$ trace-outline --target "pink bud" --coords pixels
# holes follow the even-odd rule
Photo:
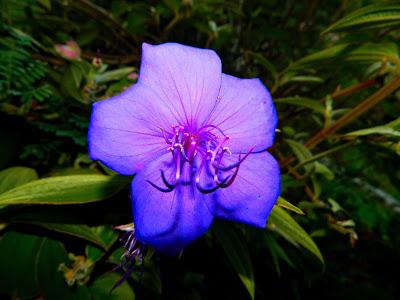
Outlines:
[[[138,78],[138,74],[134,72],[132,74],[131,72],[128,76],[128,78],[130,78],[132,80],[137,80]]]
[[[68,40],[65,45],[61,44],[57,44],[54,46],[57,53],[61,55],[63,57],[67,59],[74,60],[79,60],[80,58],[81,50],[79,46],[75,41],[71,40]]]

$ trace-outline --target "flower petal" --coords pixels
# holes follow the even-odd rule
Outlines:
[[[143,168],[146,163],[154,158],[166,153],[166,143],[160,128],[167,126],[168,122],[162,110],[156,109],[151,91],[140,85],[136,84],[131,87],[121,94],[117,96],[93,104],[93,108],[89,130],[89,150],[91,159],[95,160],[99,160],[112,169],[117,172],[124,175],[131,175]]]
[[[226,74],[222,74],[221,88],[218,98],[218,103],[210,118],[209,123],[219,127],[224,133],[232,138],[227,144],[232,152],[241,153],[245,153],[252,147],[256,145],[255,151],[263,150],[272,145],[275,133],[277,122],[277,115],[269,92],[259,79],[240,79]]]
[[[220,189],[211,195],[207,200],[207,204],[214,217],[240,222],[259,227],[265,227],[267,218],[279,195],[280,191],[280,170],[277,161],[266,151],[261,153],[251,153],[241,165],[237,176],[232,185],[224,189]]]
[[[146,85],[157,95],[157,107],[162,107],[165,111],[169,111],[172,119],[178,119],[180,124],[169,124],[172,125],[186,125],[192,128],[202,125],[202,121],[207,117],[214,106],[217,98],[221,82],[221,63],[217,54],[213,50],[199,49],[174,43],[170,43],[154,46],[144,43],[142,53],[142,60],[139,78],[139,83]]]
[[[135,228],[138,239],[145,244],[149,244],[158,250],[168,255],[176,255],[187,245],[205,233],[211,225],[213,218],[206,205],[202,195],[198,193],[192,185],[183,185],[177,186],[172,192],[161,192],[151,185],[147,180],[160,187],[165,187],[161,178],[160,169],[164,170],[166,179],[172,184],[175,177],[175,172],[174,168],[168,165],[168,160],[164,157],[156,160],[149,164],[142,172],[138,173],[132,183],[132,190],[133,212]],[[189,181],[190,168],[186,163],[185,170],[182,174],[183,180]]]

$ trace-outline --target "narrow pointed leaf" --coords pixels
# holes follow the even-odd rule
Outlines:
[[[288,256],[285,251],[278,243],[278,242],[274,236],[270,234],[266,234],[264,238],[265,238],[265,242],[270,252],[277,272],[280,277],[280,273],[281,275],[279,259],[285,261],[288,265],[294,269],[295,269],[295,266]]]
[[[350,61],[354,63],[366,64],[370,65],[376,62],[383,61],[384,59],[388,60],[392,62],[399,61],[399,50],[398,46],[394,43],[387,43],[381,42],[383,43],[367,43],[360,46],[350,51],[346,54],[344,58],[346,61]]]
[[[214,229],[217,239],[221,245],[224,252],[229,262],[231,267],[236,271],[240,279],[246,288],[250,295],[252,299],[254,299],[255,289],[255,284],[252,264],[248,250],[245,244],[231,227],[226,226],[221,223],[217,223],[219,224],[215,224]]]
[[[100,237],[95,234],[90,227],[86,225],[64,224],[53,223],[37,222],[30,222],[30,224],[38,225],[47,229],[76,237],[86,240],[95,244],[103,248],[106,248],[106,246]]]
[[[397,118],[397,119],[387,124],[373,127],[359,130],[351,132],[346,134],[346,136],[362,136],[375,134],[379,134],[387,136],[392,136],[399,137],[400,135],[400,118]]]
[[[315,255],[322,263],[324,262],[323,258],[319,249],[312,239],[305,231],[286,211],[279,207],[275,206],[274,207],[268,219],[268,228],[276,232],[296,246],[300,245]]]
[[[285,141],[289,146],[299,161],[301,163],[311,158],[312,154],[310,150],[306,147],[303,144],[291,139],[285,139]],[[304,165],[303,166],[306,171],[306,172],[310,172],[315,166],[315,162],[312,163]]]
[[[323,114],[324,114],[325,110],[324,106],[317,100],[309,98],[299,97],[289,97],[285,98],[278,98],[273,101],[277,104],[285,104],[297,106],[302,107],[309,108],[318,113]]]
[[[341,44],[316,52],[304,57],[290,65],[287,70],[294,70],[305,69],[309,68],[316,67],[323,65],[322,63],[329,62],[343,55],[351,48],[349,44]]]
[[[279,197],[277,202],[276,205],[278,206],[294,212],[301,215],[304,215],[304,213],[301,209],[294,205],[289,202],[283,198],[281,197]]]
[[[400,24],[400,5],[391,3],[382,3],[370,5],[357,10],[341,19],[333,24],[321,33],[324,34],[334,31],[340,31],[354,29],[372,29],[399,26]]]
[[[131,67],[124,67],[126,68],[121,68],[116,70],[110,71],[108,71],[102,74],[95,75],[94,77],[94,81],[98,84],[102,84],[110,81],[122,79],[131,73],[135,71],[135,68]]]
[[[46,178],[33,181],[10,190],[0,195],[0,205],[21,204],[49,204],[53,205],[70,204],[79,204],[100,201],[110,197],[122,189],[129,181],[129,177],[98,175],[80,175],[62,176]]]

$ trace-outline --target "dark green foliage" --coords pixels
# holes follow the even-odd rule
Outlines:
[[[49,70],[46,63],[32,59],[32,53],[37,52],[37,47],[35,47],[34,42],[31,38],[18,30],[4,25],[0,30],[3,33],[8,32],[10,36],[1,40],[0,49],[0,90],[2,90],[2,94],[0,98],[0,102],[5,102],[18,101],[20,112],[22,107],[24,112],[29,111],[32,105],[32,101],[43,102],[50,98],[52,92],[51,87],[48,83],[43,81]]]
[[[399,215],[400,211],[400,120],[399,84],[400,64],[399,39],[400,13],[398,1],[346,0],[321,1],[235,0],[168,0],[158,1],[98,0],[0,0],[0,282],[0,298],[89,299],[283,299],[398,299],[400,295],[396,273],[400,265]],[[269,150],[282,165],[282,194],[264,231],[241,225],[218,222],[208,234],[191,245],[176,259],[166,258],[150,249],[143,264],[137,263],[136,269],[124,284],[110,294],[111,289],[123,272],[110,273],[121,261],[122,250],[113,226],[132,222],[128,185],[131,178],[123,179],[87,156],[87,138],[91,104],[119,93],[135,82],[139,69],[142,41],[155,44],[170,41],[214,49],[221,56],[224,72],[240,77],[259,77],[271,92],[278,111],[279,121],[275,145]],[[79,48],[74,57],[68,57],[56,45],[67,45],[74,40]],[[367,102],[371,97],[378,100],[364,111]]]

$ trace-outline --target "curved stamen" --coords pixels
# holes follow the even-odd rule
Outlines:
[[[167,136],[163,128],[160,127],[160,129],[167,144],[171,144],[172,142]]]
[[[138,240],[136,236],[134,228],[131,227],[127,233],[129,233],[129,237],[125,234],[121,240],[122,243],[127,237],[127,240],[124,245],[124,247],[126,250],[122,256],[122,260],[121,264],[117,267],[112,270],[115,271],[123,270],[124,272],[123,276],[115,283],[111,290],[112,291],[124,282],[130,275],[135,269],[136,265],[136,261],[141,262],[143,268],[144,258],[147,251],[147,247]],[[121,225],[124,227],[126,225]]]
[[[214,187],[209,189],[208,189],[201,187],[198,180],[196,180],[196,186],[199,191],[204,194],[208,194],[213,192],[220,188],[227,182],[230,177],[231,176],[229,176],[224,179],[224,180]]]
[[[232,176],[230,177],[229,181],[225,182],[227,183],[220,187],[222,188],[226,188],[230,186],[231,184],[232,186],[232,184],[236,178],[239,170],[240,164],[236,169]]]
[[[166,187],[172,190],[175,188],[175,183],[173,184],[169,183],[165,176],[164,171],[162,170],[160,170],[162,179],[164,184],[166,185]]]
[[[161,127],[160,129],[167,145],[167,151],[171,152],[172,156],[172,160],[165,166],[175,172],[175,179],[167,177],[164,171],[160,169],[162,182],[161,186],[147,180],[153,187],[162,192],[167,193],[172,191],[179,186],[186,186],[195,185],[199,192],[206,194],[211,193],[221,188],[226,188],[233,184],[237,176],[241,163],[254,151],[255,145],[245,154],[240,154],[236,162],[224,162],[224,158],[227,153],[231,158],[232,154],[226,145],[227,141],[231,139],[219,126],[209,124],[202,126],[198,129],[176,125],[172,126],[172,131],[164,131]],[[204,176],[211,182],[207,185],[212,187],[205,187],[200,184],[200,176]],[[190,170],[190,178],[184,180],[181,173],[186,170],[187,163]]]
[[[149,183],[155,188],[160,191],[166,193],[170,192],[174,190],[174,188],[171,188],[165,189],[158,186],[149,180],[145,180]]]
[[[215,167],[214,170],[215,168],[214,175],[214,181],[217,182],[218,180],[218,174],[220,170],[219,169]],[[221,151],[223,152],[219,155],[218,160],[216,165],[218,166],[220,165],[225,151]],[[215,153],[214,153],[212,158],[211,159],[211,163],[214,167],[215,157]]]
[[[225,138],[221,141],[219,143],[213,151],[213,156],[212,154],[211,162],[214,163],[215,159],[216,156],[222,146],[226,141],[230,139],[230,137],[229,136],[225,136]],[[223,152],[221,156],[222,156],[225,151],[224,149]],[[227,148],[229,149],[228,147],[224,147],[223,149]]]
[[[203,129],[208,128],[212,128],[218,130],[224,137],[228,137],[227,136],[218,126],[212,125],[204,125],[206,126],[202,126],[199,130],[200,131]]]
[[[240,158],[239,156],[239,160],[235,163],[228,166],[220,166],[215,164],[215,163],[213,164],[214,168],[216,168],[222,171],[227,171],[235,168],[239,166],[250,154],[255,147],[254,145],[246,154],[243,158]]]
[[[180,143],[175,143],[174,146],[174,148],[178,148],[181,150],[179,150],[181,154],[182,154],[186,161],[189,161],[189,157],[186,155],[184,146]]]

